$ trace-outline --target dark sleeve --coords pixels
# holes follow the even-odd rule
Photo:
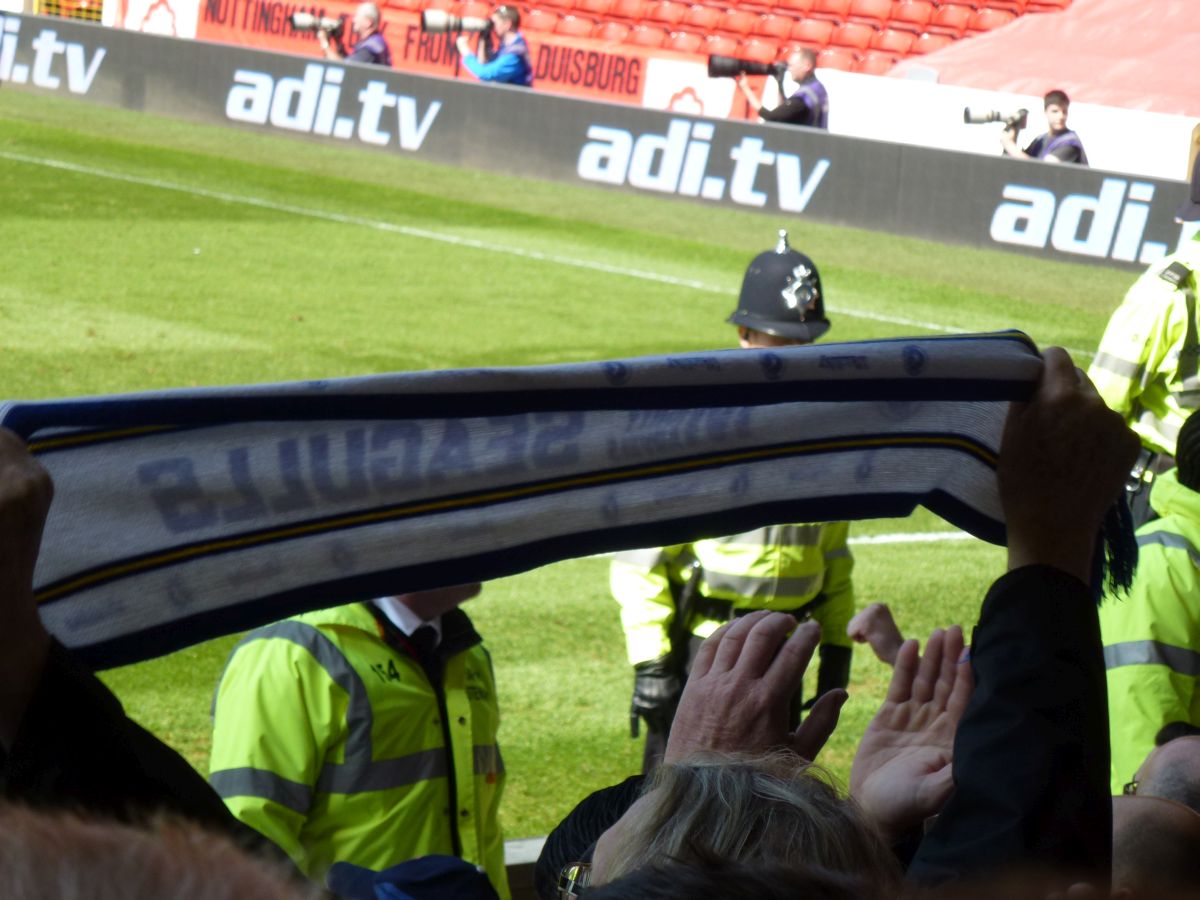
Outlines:
[[[557,900],[557,880],[562,867],[570,863],[581,861],[602,833],[618,820],[641,794],[644,778],[636,774],[617,785],[596,791],[580,802],[548,836],[535,866],[535,889],[540,900]]]
[[[1040,136],[1034,139],[1023,151],[1026,154],[1035,158],[1039,156],[1043,143],[1043,137]]]
[[[819,663],[817,687],[817,697],[835,688],[844,688],[848,685],[850,673],[852,654],[852,648],[828,644],[821,644],[819,650]]]
[[[965,876],[980,877],[989,870],[1042,867],[1077,872],[1107,880],[1111,864],[1111,810],[1109,788],[1109,743],[1104,663],[1095,602],[1088,586],[1052,566],[1029,566],[1008,573],[994,584],[985,599],[971,645],[971,662],[977,685],[955,737],[953,772],[956,789],[933,828],[925,837],[909,870],[910,879],[929,886]]]
[[[808,105],[802,98],[793,97],[787,99],[773,109],[759,108],[759,116],[766,121],[798,125],[810,125],[812,120],[812,113]]]
[[[1072,143],[1065,143],[1053,149],[1048,155],[1054,157],[1062,162],[1069,163],[1078,163],[1081,161],[1082,149],[1080,145]]]
[[[203,778],[182,757],[127,717],[117,698],[61,645],[54,641],[40,683],[10,751],[0,757],[0,784],[5,798],[41,808],[61,808],[138,824],[163,813],[177,815],[229,836],[246,848],[259,849],[266,841],[235,819]]]

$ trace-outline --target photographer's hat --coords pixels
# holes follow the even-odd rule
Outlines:
[[[813,342],[831,328],[824,312],[824,300],[819,273],[811,258],[789,248],[786,231],[781,230],[776,249],[758,255],[751,263],[745,274],[736,310],[728,317],[727,322],[780,337]]]
[[[1185,221],[1200,221],[1200,153],[1193,158],[1191,174],[1190,197],[1176,211],[1176,218]]]

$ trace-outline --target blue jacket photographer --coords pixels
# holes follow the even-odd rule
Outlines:
[[[520,15],[516,7],[507,5],[500,5],[490,15],[491,27],[490,31],[498,39],[499,45],[486,61],[482,60],[471,50],[469,40],[465,35],[459,35],[456,45],[464,66],[479,80],[531,87],[533,83],[533,72],[528,45],[519,31]],[[488,36],[486,32],[480,38],[481,46],[487,46]]]
[[[815,76],[816,54],[808,49],[801,49],[794,52],[788,57],[786,71],[797,84],[797,89],[773,110],[763,107],[750,88],[744,72],[738,74],[737,85],[752,108],[757,109],[758,115],[764,121],[828,129],[829,98],[825,87]]]

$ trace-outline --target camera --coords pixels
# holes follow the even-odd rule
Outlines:
[[[489,32],[493,26],[490,18],[465,16],[460,17],[441,10],[428,9],[421,12],[421,31],[431,33],[462,32]]]
[[[303,12],[294,12],[290,17],[289,21],[294,31],[301,32],[308,32],[325,31],[333,38],[340,38],[344,32],[346,20],[345,16],[334,17],[318,16]]]
[[[715,55],[710,55],[708,59],[708,74],[709,78],[724,77],[736,77],[742,74],[757,75],[768,75],[781,80],[787,71],[787,65],[781,62],[771,63],[762,63],[730,57]]]
[[[1006,129],[1023,130],[1027,125],[1028,109],[1019,109],[1014,113],[1006,115],[998,111],[993,110],[989,111],[977,110],[965,106],[963,113],[963,121],[967,124],[985,124],[995,122],[1002,122]]]

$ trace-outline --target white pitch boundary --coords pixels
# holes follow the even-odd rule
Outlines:
[[[92,167],[64,161],[34,157],[0,150],[1,159],[170,191],[341,224],[353,225],[396,234],[580,269],[595,271],[723,295],[732,295],[730,289],[697,281],[654,272],[532,250],[378,220],[278,202],[274,201]],[[941,324],[865,311],[830,306],[830,312],[857,318],[948,334],[962,333],[963,329],[952,328]],[[1096,352],[1067,348],[1073,355],[1091,357]]]
[[[932,543],[971,540],[978,540],[972,535],[961,530],[951,532],[915,532],[868,535],[848,538],[848,544],[855,545],[921,543]]]

